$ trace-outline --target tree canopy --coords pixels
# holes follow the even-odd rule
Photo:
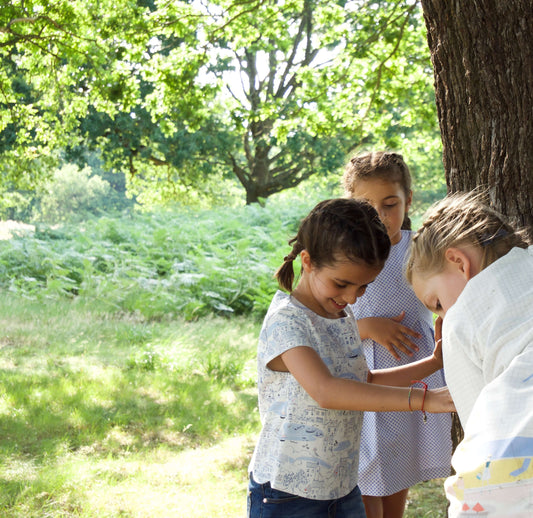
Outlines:
[[[225,178],[236,178],[245,190],[247,202],[255,202],[293,186],[315,174],[336,173],[350,152],[365,144],[375,143],[398,149],[410,138],[419,140],[410,145],[425,152],[435,148],[437,132],[429,56],[421,10],[414,0],[320,2],[316,0],[197,0],[193,2],[158,0],[17,0],[8,1],[0,10],[0,151],[5,172],[3,185],[29,186],[44,179],[50,163],[66,156],[72,159],[82,156],[81,149],[99,149],[108,166],[125,173],[133,192],[154,191],[165,197],[185,196],[190,189],[204,189]]]

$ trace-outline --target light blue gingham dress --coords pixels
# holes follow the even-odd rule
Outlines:
[[[387,496],[412,486],[418,482],[435,478],[447,477],[450,473],[451,459],[451,414],[427,414],[427,422],[424,423],[422,413],[418,412],[365,412],[361,440],[359,472],[359,485],[363,495],[376,496]],[[395,360],[384,347],[370,339],[363,340],[363,350],[370,370],[393,367],[415,361],[431,354],[434,347],[433,316],[417,298],[404,276],[404,265],[410,242],[412,231],[402,231],[401,241],[393,246],[385,266],[374,282],[369,285],[364,296],[358,299],[352,307],[356,320],[368,317],[392,317],[406,311],[402,324],[421,333],[423,338],[413,340],[420,350],[411,357],[400,352],[401,360]],[[430,389],[446,385],[443,371],[439,371],[425,379]]]

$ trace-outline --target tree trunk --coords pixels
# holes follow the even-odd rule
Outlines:
[[[436,99],[443,145],[443,160],[449,192],[470,190],[477,187],[487,188],[494,208],[507,215],[520,225],[525,226],[533,238],[533,0],[422,0],[423,9],[434,70]]]

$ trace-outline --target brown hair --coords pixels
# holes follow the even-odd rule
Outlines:
[[[408,260],[406,266],[406,274],[408,281],[412,282],[413,274],[417,273],[425,276],[439,273],[443,270],[445,263],[445,253],[448,248],[467,245],[471,245],[481,248],[483,252],[481,267],[483,269],[507,253],[514,247],[528,248],[524,232],[513,228],[503,215],[494,210],[484,201],[485,195],[480,192],[472,192],[451,194],[435,204],[426,212],[422,226],[413,237]]]
[[[313,265],[318,268],[334,265],[341,257],[354,262],[363,262],[369,265],[383,267],[390,250],[390,241],[385,228],[374,208],[366,202],[353,199],[339,198],[319,202],[301,222],[297,235],[287,242],[292,246],[292,251],[284,258],[284,262],[277,271],[275,275],[281,288],[291,292],[295,276],[293,262],[304,248],[309,254]]]
[[[345,167],[342,182],[346,196],[352,197],[358,181],[377,178],[390,182],[396,182],[400,184],[407,198],[408,198],[411,192],[411,175],[408,167],[404,160],[402,155],[393,152],[379,151],[365,153],[353,157]],[[406,212],[402,226],[403,230],[411,230],[411,222]]]

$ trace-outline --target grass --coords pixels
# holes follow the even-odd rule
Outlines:
[[[0,291],[0,513],[5,518],[82,517],[133,517],[202,516],[225,518],[245,516],[247,467],[259,428],[255,384],[255,349],[260,324],[252,318],[205,318],[196,322],[177,320],[144,321],[141,317],[123,313],[110,314],[95,307],[74,301],[53,300],[45,303]],[[442,483],[430,482],[413,489],[406,517],[445,517]]]
[[[246,470],[252,439],[258,428],[255,386],[255,347],[258,323],[243,319],[204,319],[201,325],[182,321],[148,322],[123,314],[111,315],[80,304],[58,300],[44,304],[1,292],[0,306],[0,516],[11,517],[77,516],[81,517],[126,516],[168,516],[171,509],[181,515],[182,507],[209,488],[219,487],[222,479],[226,488],[227,514],[207,513],[212,516],[235,516],[235,510],[245,502]]]

